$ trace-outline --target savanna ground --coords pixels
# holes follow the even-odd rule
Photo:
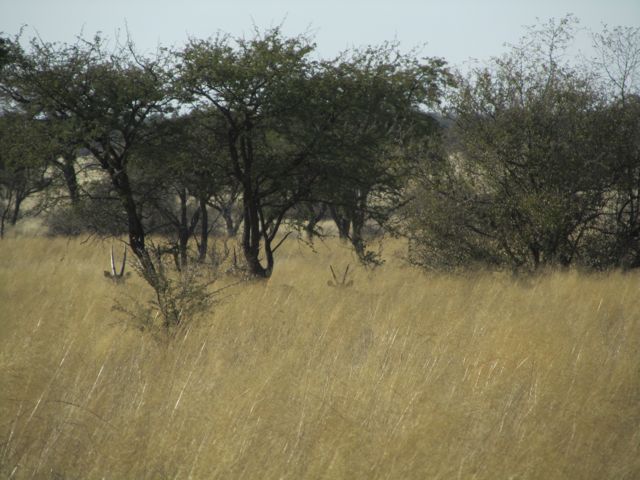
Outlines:
[[[353,261],[350,252],[336,240],[317,245],[318,254],[292,240],[283,245],[273,277],[267,282],[246,282],[225,290],[211,312],[180,330],[171,342],[162,342],[131,327],[130,318],[112,310],[115,298],[126,304],[148,301],[151,292],[135,276],[121,286],[104,279],[110,243],[44,238],[7,238],[0,243],[0,472],[3,478],[81,479],[240,478],[292,479],[317,478],[640,479],[640,278],[636,273],[583,274],[565,271],[523,280],[500,274],[476,273],[463,276],[425,274],[403,264],[393,253],[398,245],[387,244],[387,264],[373,272],[355,269],[353,288],[338,289],[327,286],[329,263],[342,268]]]

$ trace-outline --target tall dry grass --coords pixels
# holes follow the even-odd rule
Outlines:
[[[338,242],[320,246],[316,254],[289,241],[272,279],[264,283],[246,283],[229,289],[211,314],[184,329],[172,342],[162,344],[128,326],[126,318],[110,310],[115,297],[144,303],[151,295],[138,279],[117,286],[104,279],[109,244],[82,244],[72,239],[6,239],[0,243],[0,469],[1,477],[61,479],[258,478],[288,479],[315,478],[375,479],[380,478],[523,478],[640,479],[640,280],[637,275],[556,273],[525,281],[483,273],[464,276],[424,275],[392,259],[374,274],[356,269],[354,287],[343,290],[327,287],[329,263],[343,267],[353,259]]]

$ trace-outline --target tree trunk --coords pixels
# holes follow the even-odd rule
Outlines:
[[[226,206],[226,205],[221,208],[221,215],[225,223],[226,231],[228,237],[235,237],[237,233],[238,227],[235,223],[233,217],[232,210],[232,206]]]
[[[0,238],[4,237],[6,221],[8,212],[10,208],[10,204],[8,204],[4,210],[3,209],[2,214],[0,218]]]
[[[364,258],[365,254],[365,243],[363,237],[362,232],[364,225],[364,215],[361,211],[353,212],[351,223],[351,232],[350,239],[356,253],[360,258]]]
[[[9,190],[5,196],[1,199],[4,205],[1,212],[0,221],[0,238],[3,238],[5,233],[6,223],[9,216],[9,212],[11,211],[13,202],[13,191]]]
[[[264,235],[264,244],[265,254],[267,262],[267,266],[265,270],[265,277],[270,277],[272,273],[274,265],[274,257],[271,242],[272,241],[268,239],[266,235]]]
[[[309,205],[309,215],[306,224],[304,228],[308,239],[311,242],[316,231],[315,230],[316,225],[322,220],[325,214],[327,209],[327,205],[323,203],[320,207],[320,212],[316,213],[313,207],[313,205]]]
[[[264,268],[261,263],[259,258],[261,238],[259,214],[257,205],[253,201],[252,191],[247,192],[245,188],[245,194],[243,198],[244,208],[244,226],[242,240],[243,251],[249,270],[250,275],[261,278],[268,278],[273,268],[273,255],[269,246],[265,246],[267,254],[268,267]]]
[[[187,215],[187,194],[186,189],[182,189],[179,191],[180,209],[180,223],[178,227],[178,236],[179,268],[180,269],[184,268],[187,264],[187,251],[189,236],[189,227]]]
[[[72,204],[77,204],[79,200],[79,190],[76,172],[75,169],[75,161],[71,158],[64,156],[63,159],[63,163],[59,165],[64,177],[65,183],[69,193],[70,199]]]
[[[333,205],[329,207],[331,216],[335,223],[338,229],[339,238],[346,241],[349,237],[351,222],[349,218],[345,215],[339,212],[338,208]]]
[[[13,209],[12,214],[10,220],[10,225],[15,226],[17,222],[19,217],[20,209],[22,202],[25,199],[20,197],[22,196],[16,195],[15,203]]]
[[[156,272],[153,262],[146,248],[145,241],[145,230],[138,212],[127,172],[124,168],[114,169],[107,161],[102,161],[103,167],[107,169],[110,175],[111,181],[121,201],[127,216],[129,244],[133,252],[141,263],[143,273],[147,281],[155,288],[158,286],[159,278]]]
[[[530,244],[529,248],[532,255],[533,264],[534,266],[534,270],[538,270],[539,267],[541,262],[541,250],[537,243],[533,243],[535,244]]]
[[[201,221],[201,226],[200,243],[198,249],[198,262],[204,262],[206,258],[208,249],[208,234],[209,236],[207,201],[205,197],[201,197],[199,202]]]

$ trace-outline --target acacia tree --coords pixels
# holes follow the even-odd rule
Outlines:
[[[611,29],[605,27],[603,31],[593,35],[594,45],[598,54],[592,63],[607,103],[601,112],[600,135],[603,144],[607,145],[607,165],[610,177],[610,197],[605,214],[605,219],[598,227],[599,232],[604,235],[604,241],[598,245],[599,252],[594,252],[594,261],[604,266],[615,265],[625,268],[640,268],[640,27],[618,27]]]
[[[205,41],[192,40],[180,54],[180,84],[187,98],[204,114],[213,107],[225,122],[225,143],[230,161],[228,173],[236,179],[242,190],[243,224],[242,247],[251,275],[269,277],[274,267],[274,253],[282,242],[276,236],[288,211],[308,196],[311,184],[322,174],[322,150],[326,148],[324,131],[331,127],[331,115],[322,115],[316,109],[322,106],[314,87],[317,67],[308,57],[314,48],[307,39],[300,37],[285,39],[276,28],[250,39],[231,39],[225,36]],[[262,245],[267,264],[262,264],[260,257]]]
[[[33,195],[42,191],[51,184],[51,179],[46,174],[46,162],[50,156],[49,143],[43,123],[34,120],[33,115],[18,108],[7,90],[6,76],[14,64],[22,58],[22,50],[17,42],[8,38],[0,37],[0,199],[0,239],[4,236],[6,224],[15,225],[19,218],[24,200]]]
[[[135,54],[131,44],[110,49],[98,35],[92,41],[80,39],[74,44],[61,45],[32,41],[30,52],[12,64],[5,77],[15,96],[23,98],[50,120],[60,122],[60,128],[68,129],[77,135],[79,144],[91,152],[109,177],[127,215],[130,247],[151,274],[154,270],[145,247],[145,232],[128,172],[128,162],[132,148],[154,132],[148,128],[148,121],[152,116],[162,114],[169,105],[167,59],[161,55],[154,58],[144,58]]]
[[[228,173],[240,184],[243,212],[243,251],[251,273],[265,278],[270,275],[274,265],[274,253],[282,242],[275,239],[288,212],[297,205],[320,201],[344,207],[348,204],[355,207],[354,198],[345,192],[363,187],[363,193],[354,197],[362,213],[375,185],[395,182],[389,161],[383,167],[376,161],[385,156],[382,138],[397,131],[411,109],[438,96],[444,63],[436,61],[423,64],[398,54],[397,50],[387,47],[344,56],[332,62],[316,62],[310,58],[314,45],[304,37],[284,38],[277,28],[248,39],[234,39],[224,36],[204,41],[192,41],[180,54],[180,84],[185,98],[204,114],[214,111],[224,119],[225,135],[223,139],[230,159]],[[267,263],[260,262],[261,246]],[[358,233],[363,222],[356,219]],[[360,247],[360,239],[353,243]]]
[[[509,264],[515,268],[536,268],[545,264],[568,264],[574,261],[584,243],[587,234],[601,214],[606,183],[605,154],[598,115],[601,106],[600,97],[590,81],[561,61],[564,50],[571,40],[573,20],[569,17],[534,31],[508,54],[460,79],[460,87],[452,99],[455,124],[453,130],[454,142],[447,168],[425,180],[422,211],[435,213],[434,217],[422,216],[415,248],[427,256],[434,247],[442,253],[434,257],[451,263],[477,261]]]
[[[77,135],[80,145],[91,153],[106,174],[126,216],[129,245],[139,261],[140,272],[155,292],[159,309],[163,315],[165,328],[178,323],[190,308],[188,304],[193,287],[186,283],[177,293],[171,280],[164,274],[161,260],[152,256],[146,242],[146,231],[141,212],[141,194],[131,176],[130,161],[136,147],[150,140],[157,133],[152,120],[172,110],[170,63],[172,58],[163,50],[152,56],[139,56],[131,42],[110,48],[97,34],[92,40],[80,39],[74,44],[51,44],[36,40],[32,41],[30,51],[3,69],[3,80],[18,95],[26,99],[35,111]]]
[[[6,112],[0,116],[0,184],[0,239],[4,236],[6,224],[15,225],[21,216],[23,203],[28,198],[40,193],[52,184],[52,178],[47,173],[47,161],[51,154],[50,143],[42,121],[35,120],[28,115],[16,112]],[[38,204],[42,205],[44,198]]]
[[[411,177],[416,158],[410,153],[416,143],[422,143],[436,131],[435,121],[424,112],[437,107],[445,89],[453,80],[442,59],[433,58],[420,61],[410,55],[401,55],[396,46],[388,44],[380,47],[351,52],[326,66],[331,87],[336,93],[335,100],[342,110],[336,121],[337,171],[322,187],[341,238],[349,239],[360,259],[365,262],[376,261],[375,255],[367,250],[363,230],[366,223],[372,221],[382,226],[387,224],[391,216],[403,202],[407,179]]]
[[[44,112],[42,103],[37,101],[38,97],[24,82],[24,78],[19,73],[28,62],[28,55],[20,45],[20,35],[13,39],[0,38],[0,99],[6,111],[21,112],[25,115],[44,120],[38,128],[47,130],[51,152],[47,159],[53,170],[59,174],[68,193],[68,198],[73,204],[77,204],[80,198],[80,187],[77,180],[76,161],[78,148],[82,145],[79,132],[73,130],[71,122],[61,122],[69,113],[59,110]]]

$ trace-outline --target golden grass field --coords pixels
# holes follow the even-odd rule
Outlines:
[[[338,240],[318,245],[318,254],[291,240],[278,253],[275,275],[267,282],[246,282],[224,291],[211,313],[183,329],[167,344],[129,327],[125,315],[112,311],[113,300],[146,302],[151,292],[137,277],[119,286],[104,279],[110,243],[44,238],[6,238],[0,244],[0,477],[20,479],[471,479],[640,479],[640,277],[636,274],[552,273],[526,280],[500,274],[476,273],[463,276],[425,274],[405,265],[388,250],[388,264],[372,272],[356,269],[352,289],[327,287],[329,263],[342,268],[354,260]]]

